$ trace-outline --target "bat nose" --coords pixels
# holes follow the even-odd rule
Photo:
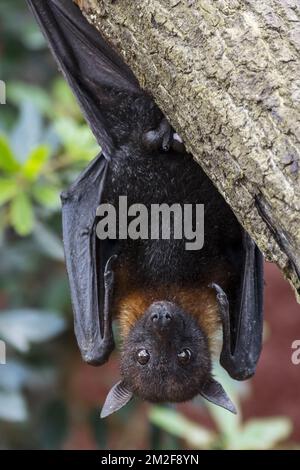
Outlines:
[[[165,328],[169,326],[172,320],[172,314],[162,307],[159,307],[152,312],[150,317],[152,322],[154,326],[160,329],[161,328]]]

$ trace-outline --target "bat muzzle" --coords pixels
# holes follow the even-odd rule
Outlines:
[[[154,302],[150,307],[148,311],[148,320],[150,328],[159,333],[162,332],[164,333],[174,328],[173,327],[175,322],[174,316],[175,316],[173,311],[176,306],[170,302],[163,301],[161,302]]]
[[[172,321],[172,315],[167,311],[160,311],[156,312],[153,312],[151,315],[151,320],[155,328],[161,329],[162,328],[168,328],[170,325]]]

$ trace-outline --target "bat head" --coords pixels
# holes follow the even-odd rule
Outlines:
[[[195,318],[185,312],[173,302],[162,301],[154,302],[136,322],[128,334],[123,346],[121,358],[121,372],[123,380],[115,385],[108,394],[101,416],[104,417],[121,408],[135,395],[150,402],[181,402],[189,400],[199,394],[210,401],[235,413],[234,406],[219,383],[211,377],[211,361],[207,338]]]

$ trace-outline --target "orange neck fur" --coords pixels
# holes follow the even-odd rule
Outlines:
[[[186,313],[194,316],[205,333],[209,342],[210,348],[214,349],[214,337],[219,330],[220,326],[220,320],[217,302],[214,290],[208,287],[203,281],[197,285],[178,287],[177,285],[159,286],[154,289],[150,287],[144,286],[143,287],[134,285],[129,275],[127,270],[119,269],[116,273],[116,291],[114,305],[114,316],[118,318],[120,326],[121,336],[124,339],[139,317],[141,317],[150,305],[156,301],[165,300],[173,302],[180,306]]]

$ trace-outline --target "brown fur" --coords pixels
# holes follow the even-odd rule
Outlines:
[[[177,304],[187,313],[194,316],[199,323],[199,325],[206,335],[208,339],[211,351],[213,352],[215,344],[214,339],[220,327],[220,320],[215,291],[208,287],[209,282],[200,281],[191,286],[182,286],[180,287],[176,285],[160,286],[154,289],[148,286],[137,285],[127,269],[124,266],[116,270],[116,278],[114,308],[114,316],[118,318],[120,327],[121,336],[124,339],[137,320],[147,309],[153,302],[163,300],[171,301]],[[220,275],[213,280],[220,283]]]

